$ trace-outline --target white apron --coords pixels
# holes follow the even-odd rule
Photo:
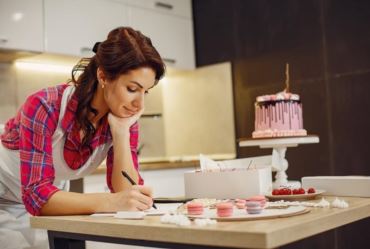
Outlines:
[[[10,150],[4,147],[0,141],[0,242],[1,248],[7,249],[20,248],[47,248],[47,240],[46,233],[29,228],[29,216],[22,202],[21,195],[20,172],[20,158],[18,150]],[[94,171],[102,162],[106,157],[109,149],[112,145],[112,141],[99,146],[95,149],[90,157],[83,166],[76,170],[70,169],[64,159],[63,151],[66,138],[65,134],[61,126],[61,122],[64,116],[68,101],[72,97],[75,87],[71,85],[66,88],[63,93],[58,123],[52,138],[52,145],[53,163],[55,171],[55,176],[54,185],[61,189],[68,191],[69,187],[69,180],[78,179],[83,177]]]

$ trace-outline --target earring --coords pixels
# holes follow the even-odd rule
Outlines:
[[[103,90],[105,85],[103,84],[102,84],[102,88]]]

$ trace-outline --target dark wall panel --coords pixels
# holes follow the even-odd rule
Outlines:
[[[370,25],[370,1],[364,0],[359,0],[355,1],[351,0],[330,0],[324,1],[325,5],[324,11],[325,15],[325,34],[327,42],[328,64],[328,72],[331,74],[349,74],[356,72],[369,71],[370,67],[370,33],[369,29]]]
[[[210,0],[202,0],[199,4],[195,1],[193,4],[193,9],[194,27],[195,37],[202,37],[202,39],[197,39],[195,44],[196,54],[202,54],[202,56],[197,56],[197,65],[205,65],[232,60],[235,56],[233,48],[234,47],[232,35],[234,33],[233,28],[233,14],[234,10],[230,7],[233,3],[228,1]]]
[[[307,51],[302,49],[313,48],[316,50],[320,48],[321,44],[319,39],[321,35],[320,28],[320,10],[318,1],[302,1],[288,0],[284,1],[266,0],[252,1],[239,0],[241,1],[232,1],[236,7],[234,20],[236,20],[235,24],[237,33],[233,36],[237,37],[236,57],[241,58],[262,57],[266,55],[272,58],[271,54],[290,55],[290,50]]]
[[[332,99],[333,99],[331,108],[332,118],[333,147],[335,170],[334,175],[348,175],[352,174],[365,175],[370,175],[370,170],[368,157],[370,149],[370,132],[368,131],[370,127],[370,113],[369,104],[370,82],[370,73],[365,74],[345,76],[330,79],[330,87]]]

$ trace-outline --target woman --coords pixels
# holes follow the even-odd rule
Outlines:
[[[41,90],[30,96],[20,109],[16,116],[6,123],[5,132],[1,135],[0,158],[0,242],[8,243],[13,237],[19,248],[34,244],[33,232],[28,228],[28,212],[32,215],[53,215],[90,214],[96,212],[112,212],[120,210],[145,210],[152,206],[152,190],[142,185],[143,181],[139,175],[136,149],[138,141],[138,128],[137,121],[144,109],[144,95],[155,86],[164,73],[165,67],[161,57],[151,43],[150,39],[130,28],[121,27],[111,31],[105,41],[94,46],[95,55],[90,59],[83,59],[73,68],[71,84],[65,84]],[[112,193],[100,193],[84,194],[68,192],[68,180],[81,178],[92,172],[106,158],[107,164],[107,183]],[[132,186],[121,174],[122,170],[126,171],[139,185]],[[77,79],[76,73],[81,73]]]

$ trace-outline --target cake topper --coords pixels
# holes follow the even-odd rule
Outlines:
[[[284,90],[284,92],[290,92],[290,88],[289,77],[289,63],[286,63],[285,76],[286,74],[285,86],[286,86]]]

